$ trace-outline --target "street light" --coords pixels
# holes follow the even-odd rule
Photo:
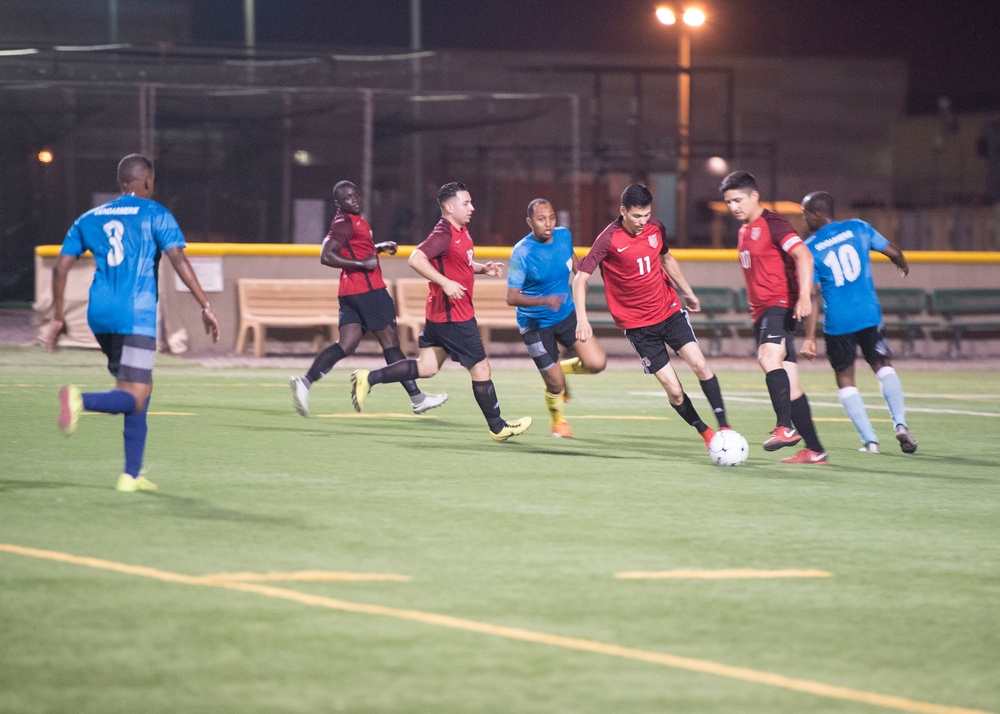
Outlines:
[[[656,9],[656,18],[664,25],[679,25],[678,90],[678,150],[677,173],[677,228],[676,241],[679,246],[685,246],[688,241],[687,211],[688,197],[688,178],[690,158],[690,134],[691,56],[689,28],[703,26],[707,19],[705,12],[697,7],[688,7],[683,9],[680,23],[674,9],[667,6],[661,6]]]

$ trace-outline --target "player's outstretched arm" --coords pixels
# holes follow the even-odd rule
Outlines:
[[[790,253],[796,264],[799,294],[794,313],[795,320],[801,320],[807,318],[812,312],[812,302],[811,298],[814,273],[814,264],[810,249],[804,243],[800,243],[791,249]]]
[[[375,244],[376,252],[381,253],[385,253],[388,255],[395,255],[397,251],[398,245],[395,241],[385,241]]]
[[[520,288],[508,287],[506,295],[506,301],[507,305],[515,307],[528,307],[543,306],[547,307],[554,312],[557,312],[568,296],[567,294],[557,295],[530,296],[522,293]]]
[[[415,248],[408,259],[408,264],[417,274],[431,282],[439,285],[447,296],[452,299],[459,299],[464,295],[465,289],[463,285],[447,278],[434,267],[425,253],[420,248]]]
[[[593,330],[588,318],[586,306],[587,284],[591,274],[582,271],[578,271],[572,282],[572,289],[577,319],[577,323],[576,338],[582,342],[588,341],[593,335]]]
[[[65,330],[64,301],[65,290],[69,272],[78,257],[65,254],[60,254],[53,269],[52,285],[53,319],[48,333],[43,343],[46,350],[50,352],[56,348],[58,337]]]
[[[503,277],[504,264],[500,262],[489,261],[486,263],[479,263],[473,262],[472,266],[475,274],[483,274],[494,277]]]
[[[907,276],[909,272],[909,267],[903,252],[899,249],[892,245],[888,245],[882,252],[885,255],[896,265],[903,277]]]
[[[180,246],[175,246],[165,251],[178,275],[191,292],[202,308],[201,314],[206,334],[211,334],[213,342],[217,343],[219,339],[219,323],[191,265]]]
[[[692,312],[700,312],[700,301],[683,274],[678,261],[669,253],[665,253],[660,256],[661,264],[674,285],[683,297],[687,307]]]

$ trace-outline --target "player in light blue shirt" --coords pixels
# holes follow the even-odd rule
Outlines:
[[[152,373],[156,350],[157,279],[160,256],[165,251],[175,270],[202,307],[202,321],[217,343],[220,325],[184,252],[185,241],[176,221],[167,209],[151,199],[156,175],[151,160],[135,153],[121,159],[116,176],[123,195],[80,216],[67,233],[53,271],[52,291],[54,316],[44,347],[50,351],[56,347],[59,335],[67,328],[64,318],[64,296],[69,270],[86,250],[92,254],[96,269],[89,296],[88,323],[108,361],[108,370],[116,379],[115,390],[84,393],[72,385],[61,388],[59,426],[67,437],[74,431],[82,410],[124,415],[125,468],[116,485],[118,491],[144,491],[157,489],[141,472],[147,432],[146,415],[152,388]]]
[[[560,438],[573,437],[564,413],[564,402],[568,401],[565,374],[594,374],[604,370],[607,355],[595,340],[583,342],[576,339],[576,313],[570,290],[570,280],[578,265],[569,230],[556,226],[556,216],[550,201],[540,198],[529,202],[527,209],[527,223],[532,232],[516,244],[511,255],[508,278],[507,303],[516,307],[516,315],[522,338],[545,383],[545,399],[550,415],[552,436]],[[560,361],[560,345],[575,352],[576,357]]]
[[[882,322],[882,315],[871,273],[870,251],[874,250],[884,254],[897,266],[905,278],[910,269],[904,255],[869,224],[859,219],[834,221],[834,202],[830,193],[812,192],[801,203],[805,221],[814,234],[805,241],[814,258],[814,292],[822,291],[827,356],[836,374],[839,400],[858,431],[863,443],[861,452],[878,453],[878,441],[855,381],[855,363],[858,347],[878,378],[881,392],[887,403],[895,426],[895,435],[904,453],[915,453],[917,445],[906,424],[904,397],[900,380],[891,362],[892,355]],[[801,351],[809,360],[816,357],[816,311],[807,319],[807,335]]]

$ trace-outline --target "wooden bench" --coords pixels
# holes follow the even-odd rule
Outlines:
[[[699,313],[688,312],[689,321],[695,330],[703,329],[711,332],[714,337],[714,355],[722,355],[722,339],[733,331],[749,326],[747,318],[733,317],[724,317],[734,311],[735,291],[728,287],[718,287],[710,286],[706,287],[692,286],[692,290],[699,299],[701,309]]]
[[[944,322],[942,326],[951,338],[948,354],[958,355],[961,353],[962,339],[976,334],[993,335],[1000,332],[1000,290],[992,289],[935,289],[931,295],[931,304],[933,312],[942,316]],[[978,319],[968,319],[971,315]]]
[[[925,336],[925,329],[940,326],[940,320],[919,319],[919,316],[926,313],[928,300],[925,291],[919,288],[877,288],[876,293],[882,309],[884,326],[887,332],[902,333],[905,340],[906,350],[911,356],[915,351],[915,338]]]
[[[491,277],[476,279],[473,299],[478,327],[484,345],[488,345],[495,329],[517,329],[515,309],[506,303],[507,282],[503,279]],[[397,311],[397,326],[403,351],[413,355],[416,351],[417,338],[425,323],[426,303],[429,287],[428,281],[422,278],[402,278],[395,281],[395,299]]]
[[[267,327],[318,327],[324,330],[329,341],[336,339],[339,316],[338,280],[272,279],[252,279],[242,278],[237,281],[240,320],[236,348],[237,354],[243,354],[248,332],[254,330],[253,352],[255,357],[263,356]]]

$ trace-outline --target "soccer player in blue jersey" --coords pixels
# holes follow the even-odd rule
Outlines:
[[[570,291],[570,275],[576,272],[577,262],[570,230],[556,226],[556,215],[550,202],[542,197],[528,203],[526,221],[532,232],[516,244],[512,252],[508,277],[507,304],[516,307],[516,317],[522,338],[545,383],[545,399],[551,421],[551,436],[559,438],[572,438],[572,433],[564,413],[567,374],[596,374],[606,367],[606,354],[595,340],[581,341],[576,338],[577,323],[574,303]],[[574,351],[577,356],[560,361],[559,345]]]
[[[827,356],[836,374],[839,399],[862,439],[861,452],[878,453],[878,441],[855,381],[855,361],[858,347],[878,378],[881,392],[887,403],[894,423],[896,437],[904,453],[915,453],[918,444],[907,428],[902,384],[891,362],[892,356],[882,322],[882,314],[873,283],[869,252],[874,250],[886,255],[905,277],[910,271],[905,256],[869,224],[859,219],[835,221],[833,196],[825,192],[812,192],[804,198],[801,205],[806,222],[814,234],[805,242],[814,257],[814,279],[823,297]],[[816,357],[816,316],[814,311],[807,320],[807,335],[801,351],[809,360]]]
[[[153,491],[157,486],[140,474],[147,435],[146,415],[152,388],[152,373],[156,350],[157,275],[161,253],[165,252],[177,273],[201,306],[203,326],[216,343],[219,337],[219,323],[184,252],[185,240],[173,215],[164,207],[151,199],[155,178],[153,162],[145,156],[131,153],[120,161],[116,176],[123,195],[80,216],[67,233],[53,271],[53,323],[44,345],[51,352],[64,328],[64,294],[70,267],[86,251],[91,251],[97,268],[89,294],[88,323],[108,361],[108,370],[116,379],[115,390],[81,393],[75,386],[64,386],[60,391],[59,427],[67,437],[75,431],[80,413],[84,410],[124,415],[125,468],[116,485],[118,492]]]

